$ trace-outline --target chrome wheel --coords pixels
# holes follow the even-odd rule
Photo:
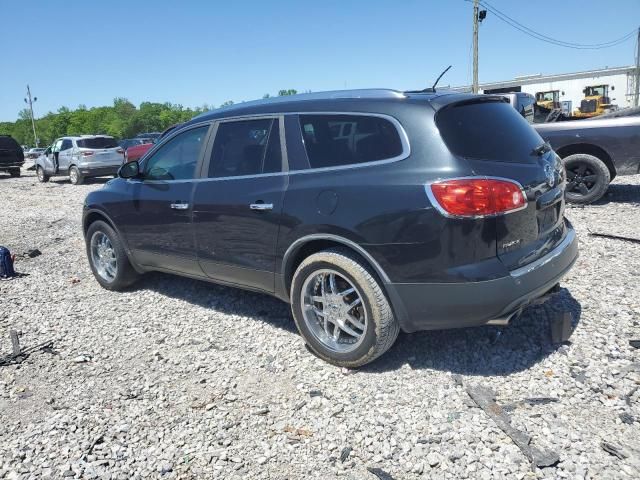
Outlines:
[[[44,179],[44,171],[42,167],[38,167],[37,170],[37,176],[40,182],[42,182]]]
[[[115,278],[117,274],[117,259],[115,250],[108,236],[101,231],[96,231],[91,238],[91,261],[96,271],[101,278],[108,282],[112,282]]]
[[[355,286],[341,274],[334,270],[329,269],[317,270],[307,277],[301,289],[301,299],[303,318],[306,325],[316,339],[329,349],[341,353],[346,353],[355,350],[364,339],[368,321],[366,310],[364,307],[361,294]]]
[[[73,167],[69,173],[71,184],[76,184],[78,181],[78,173],[76,169],[74,168]]]

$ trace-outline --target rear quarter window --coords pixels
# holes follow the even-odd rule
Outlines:
[[[466,158],[494,161],[520,163],[528,163],[534,161],[537,156],[532,153],[534,149],[543,143],[542,139],[524,118],[509,103],[492,101],[457,104],[444,107],[436,114],[436,123],[443,139],[448,148],[454,155]]]
[[[300,115],[299,119],[305,147],[311,168],[322,168],[349,165],[396,158],[403,154],[403,146],[398,130],[392,122],[382,117],[362,115],[334,114],[318,114],[316,115]]]

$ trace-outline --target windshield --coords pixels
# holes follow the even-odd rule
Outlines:
[[[93,138],[85,138],[76,140],[77,145],[81,148],[100,149],[112,148],[119,147],[115,139],[110,137],[97,137]]]

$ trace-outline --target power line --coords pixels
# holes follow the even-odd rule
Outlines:
[[[637,31],[635,29],[622,37],[611,41],[595,44],[583,44],[563,41],[540,33],[524,25],[493,6],[485,1],[480,1],[479,3],[498,18],[509,25],[527,35],[538,40],[558,46],[575,49],[589,49],[594,50],[608,48],[624,43],[635,35]]]

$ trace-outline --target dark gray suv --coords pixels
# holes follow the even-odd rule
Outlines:
[[[564,216],[565,172],[557,156],[521,116],[499,96],[365,90],[309,94],[245,103],[200,115],[163,138],[139,161],[122,166],[119,178],[86,196],[83,223],[88,259],[97,281],[108,290],[126,289],[143,272],[157,270],[272,294],[291,304],[296,325],[310,348],[320,357],[340,366],[357,367],[372,361],[390,347],[400,332],[506,323],[528,305],[551,292],[578,257],[575,232]]]

